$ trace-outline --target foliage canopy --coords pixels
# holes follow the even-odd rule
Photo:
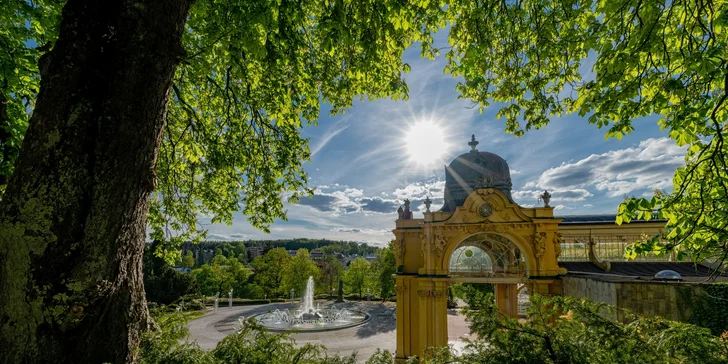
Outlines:
[[[506,121],[506,131],[521,136],[528,130],[546,126],[552,118],[575,112],[606,131],[606,138],[619,138],[635,129],[635,121],[650,115],[660,115],[659,124],[679,146],[686,146],[686,166],[675,171],[673,193],[629,200],[618,207],[618,222],[657,217],[669,219],[665,235],[672,243],[662,245],[656,237],[636,246],[629,254],[648,252],[663,253],[677,246],[694,259],[726,258],[728,234],[728,174],[726,136],[728,68],[728,6],[725,1],[530,0],[514,2],[471,0],[401,2],[393,0],[284,2],[211,0],[195,2],[190,12],[183,41],[186,55],[176,73],[157,169],[159,184],[149,213],[153,239],[172,242],[162,249],[173,256],[175,244],[205,237],[197,216],[212,216],[212,222],[232,222],[232,212],[242,210],[252,224],[266,231],[275,218],[285,219],[283,198],[295,203],[300,195],[311,193],[301,163],[311,156],[300,128],[315,123],[322,109],[342,114],[355,98],[407,98],[407,87],[401,75],[411,68],[401,60],[402,50],[419,41],[423,57],[437,57],[441,50],[433,44],[433,33],[448,27],[449,33],[445,71],[462,80],[456,90],[482,109],[495,104]],[[0,6],[0,37],[7,52],[0,52],[1,121],[3,158],[0,162],[0,177],[9,175],[38,88],[37,58],[53,44],[62,1],[35,1],[13,0]]]

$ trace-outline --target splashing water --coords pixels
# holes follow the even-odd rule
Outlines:
[[[317,311],[314,306],[313,300],[314,292],[314,281],[312,276],[309,276],[305,290],[302,299],[302,304],[299,310],[303,313],[313,313]]]
[[[287,309],[280,310],[276,309],[267,313],[255,316],[257,321],[268,329],[279,330],[295,329],[300,330],[309,330],[334,329],[348,327],[366,322],[369,318],[368,314],[357,311],[351,311],[345,308],[338,309],[334,306],[323,308],[314,306],[314,284],[313,277],[310,276],[303,294],[301,306],[292,313]]]

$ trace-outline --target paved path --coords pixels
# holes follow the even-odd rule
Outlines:
[[[394,352],[396,345],[396,332],[395,307],[392,303],[379,304],[374,302],[370,305],[353,303],[347,305],[351,308],[368,312],[371,317],[370,321],[360,326],[332,331],[301,333],[291,335],[295,340],[297,345],[303,345],[307,343],[325,345],[329,353],[337,353],[343,356],[348,356],[357,351],[357,357],[360,361],[364,361],[374,354],[377,348]],[[291,304],[271,304],[255,306],[219,307],[217,316],[211,311],[203,316],[190,322],[186,325],[190,331],[191,339],[206,350],[212,349],[226,336],[234,332],[238,324],[238,319],[241,315],[246,317],[276,309],[293,308]],[[455,311],[448,311],[448,321],[449,341],[457,347],[461,347],[460,338],[468,337],[469,330],[464,318]]]

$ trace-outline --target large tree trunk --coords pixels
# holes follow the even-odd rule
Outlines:
[[[64,9],[59,38],[52,52],[41,59],[41,89],[16,166],[0,206],[0,362],[21,363],[41,362],[68,363],[134,362],[138,360],[137,347],[141,333],[149,324],[142,278],[142,263],[149,195],[155,186],[155,168],[173,73],[182,54],[180,41],[191,0],[69,0]]]

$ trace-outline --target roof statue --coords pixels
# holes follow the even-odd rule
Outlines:
[[[548,208],[552,206],[549,205],[552,194],[551,195],[546,189],[543,194],[539,196],[538,200],[539,202],[542,201],[544,202],[544,207]]]
[[[473,134],[468,145],[472,148],[469,152],[456,157],[446,168],[446,181],[444,197],[444,205],[440,211],[447,212],[454,212],[457,206],[462,206],[468,195],[474,190],[480,188],[495,188],[502,192],[510,202],[514,202],[511,193],[512,185],[509,166],[505,160],[496,154],[485,152],[481,152],[476,148],[479,143]]]
[[[401,219],[411,219],[413,218],[413,214],[411,210],[410,209],[410,201],[407,199],[405,199],[404,202],[405,207],[404,210],[400,216]]]

